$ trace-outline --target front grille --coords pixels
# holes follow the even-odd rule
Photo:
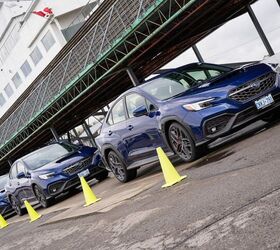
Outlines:
[[[82,170],[90,165],[92,161],[92,158],[90,157],[85,159],[84,159],[70,166],[65,168],[63,171],[64,173],[69,174],[69,175],[74,174]]]
[[[230,91],[229,96],[232,99],[239,102],[244,102],[248,101],[270,89],[272,89],[276,82],[276,79],[277,75],[275,72],[271,72],[253,80],[246,83]]]
[[[80,182],[79,178],[75,178],[71,180],[67,182],[67,183],[64,188],[65,189],[66,189],[73,186],[78,185]]]

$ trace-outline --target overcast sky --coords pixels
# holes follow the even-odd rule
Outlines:
[[[257,60],[261,60],[264,56],[268,54],[258,35],[258,34],[248,14],[245,14],[227,23],[223,26],[198,43],[197,46],[206,62],[217,63],[240,62]],[[280,52],[280,8],[276,0],[258,0],[252,7],[270,42],[275,53]],[[182,54],[174,60],[166,65],[164,68],[168,68],[180,66],[197,60],[192,50],[190,49]]]

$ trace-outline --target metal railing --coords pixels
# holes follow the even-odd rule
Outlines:
[[[85,22],[88,17],[93,13],[93,9],[95,9],[100,6],[100,5],[102,1],[100,0],[89,0],[86,5],[82,7],[78,14],[68,26],[68,27],[62,30],[62,32],[66,40],[69,41],[81,27]]]
[[[161,30],[167,23],[175,18],[193,4],[197,0],[118,0],[107,11],[49,74],[38,82],[37,86],[12,114],[0,125],[0,155],[1,159],[8,153],[24,141],[65,108],[77,98],[78,98],[104,76],[109,73],[120,63],[143,44],[147,42],[148,39]],[[86,82],[81,78],[89,73],[90,81]]]

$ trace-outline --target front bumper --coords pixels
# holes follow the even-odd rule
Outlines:
[[[273,95],[274,101],[272,105],[265,108],[261,110],[257,110],[256,106],[253,104],[241,111],[236,113],[229,112],[225,112],[209,119],[203,122],[203,131],[206,141],[216,139],[220,137],[224,136],[249,124],[256,120],[257,120],[276,109],[280,108],[280,93],[278,93]],[[216,128],[213,130],[214,126]]]
[[[60,179],[54,181],[48,184],[48,185],[45,191],[45,194],[47,198],[51,198],[60,195],[60,194],[65,192],[72,188],[76,187],[80,185],[80,179],[78,175],[78,173],[70,175],[68,177],[64,177]],[[92,168],[90,167],[83,170],[88,169],[90,173],[89,175],[85,177],[86,180],[90,180],[90,179],[94,178],[95,175],[105,170],[103,169],[105,168],[98,167],[94,167]]]
[[[12,207],[8,204],[4,204],[6,205],[0,205],[0,214],[3,215],[7,214],[13,211]]]

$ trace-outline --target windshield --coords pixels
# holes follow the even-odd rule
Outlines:
[[[160,78],[152,81],[148,84],[144,86],[143,85],[143,90],[160,100],[162,100],[170,98],[183,92],[189,89],[191,87],[187,84],[185,85],[181,82],[165,78]]]
[[[6,184],[8,179],[8,175],[2,175],[4,176],[0,176],[0,190],[4,189],[4,187]]]
[[[30,154],[23,158],[23,160],[26,164],[31,170],[37,169],[64,156],[65,156],[70,153],[73,152],[79,148],[78,146],[66,144],[52,144],[38,150]]]
[[[155,79],[142,86],[143,90],[160,100],[163,100],[171,98],[188,90],[195,87],[200,85],[206,81],[208,81],[221,75],[232,69],[228,68],[224,68],[220,67],[218,69],[214,68],[204,67],[198,66],[193,68],[183,68],[179,70],[169,73],[160,78]]]

